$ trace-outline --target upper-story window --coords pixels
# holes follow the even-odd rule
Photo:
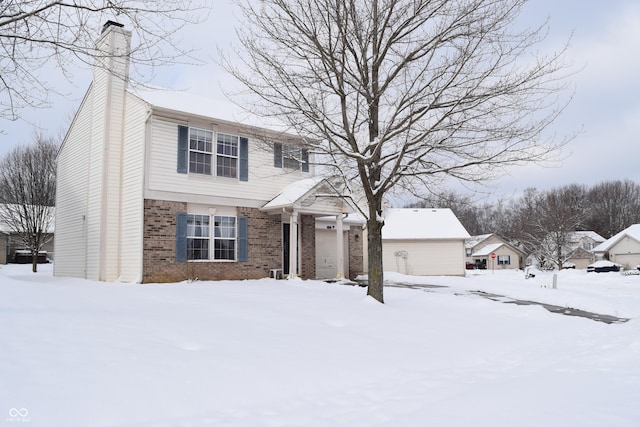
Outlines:
[[[177,173],[192,173],[239,179],[241,181],[249,181],[249,165],[248,138],[221,133],[216,133],[214,151],[214,131],[178,125],[178,146]]]
[[[236,178],[237,176],[238,152],[238,138],[239,137],[225,134],[219,133],[217,135],[217,162],[216,166],[217,176]]]
[[[304,172],[309,172],[309,158],[308,149],[295,145],[276,143],[274,145],[274,167],[295,170],[300,170]]]
[[[211,174],[212,141],[213,132],[205,130],[193,128],[189,128],[189,172],[194,173]]]

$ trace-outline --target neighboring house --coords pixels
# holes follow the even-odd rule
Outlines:
[[[383,266],[385,272],[396,272],[412,275],[465,275],[465,239],[470,238],[468,233],[450,209],[385,209],[384,214],[385,225],[382,230]]]
[[[598,260],[608,260],[622,265],[626,269],[636,269],[640,264],[640,224],[634,224],[593,248],[593,252]]]
[[[106,65],[94,67],[93,80],[66,135],[57,158],[56,243],[55,275],[81,277],[96,280],[134,282],[171,282],[192,279],[210,280],[259,278],[277,274],[316,278],[316,217],[335,217],[335,230],[348,244],[334,238],[336,277],[351,276],[362,273],[362,230],[358,227],[344,227],[343,216],[353,211],[341,187],[329,179],[315,176],[307,150],[298,136],[250,125],[232,116],[228,109],[220,109],[215,102],[184,94],[163,92],[135,93],[127,87],[128,61],[117,54],[129,51],[131,33],[118,24],[108,22],[97,42],[98,48],[108,51]],[[348,258],[348,263],[336,261],[341,257]]]
[[[525,265],[526,254],[522,251],[495,234],[485,234],[483,235],[473,236],[465,241],[466,261],[467,266],[484,269],[522,269]],[[495,253],[495,259],[491,256]]]
[[[16,250],[19,253],[23,253],[26,248],[20,235],[13,230],[10,226],[2,221],[0,221],[0,264],[12,263],[16,261]],[[54,219],[52,218],[49,227],[47,231],[46,242],[41,250],[42,257],[50,261],[54,259]],[[24,259],[24,255],[20,261],[21,262],[29,261]],[[0,209],[3,209],[4,205],[0,205]],[[30,260],[31,256],[29,253],[28,257]],[[51,213],[53,214],[53,210],[51,209]]]
[[[606,240],[604,238],[594,231],[576,231],[571,233],[568,238],[568,246],[567,257],[565,263],[565,267],[568,267],[580,269],[586,269],[588,265],[595,261],[595,256],[592,249]]]

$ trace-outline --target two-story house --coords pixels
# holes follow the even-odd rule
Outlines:
[[[351,276],[362,272],[362,229],[343,225],[342,218],[353,210],[342,189],[331,179],[317,176],[302,138],[275,130],[248,124],[217,107],[213,101],[175,92],[136,92],[128,87],[129,54],[131,33],[119,24],[108,21],[96,44],[104,57],[94,66],[93,79],[66,135],[57,158],[58,169],[54,274],[109,281],[140,282],[170,282],[191,279],[211,280],[261,278],[277,271],[289,277],[316,278],[316,217],[335,216],[335,237],[336,277]]]

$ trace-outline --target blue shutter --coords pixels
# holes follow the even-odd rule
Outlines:
[[[244,137],[240,137],[239,142],[239,151],[240,173],[240,181],[248,181],[248,138]]]
[[[280,143],[274,143],[274,167],[278,168],[282,168],[282,144]]]
[[[248,217],[244,216],[240,216],[238,219],[238,262],[248,262]]]
[[[304,148],[301,151],[302,163],[301,168],[303,172],[309,172],[309,153],[308,149]]]
[[[176,262],[186,262],[187,254],[187,213],[178,212],[176,218]]]
[[[179,125],[178,128],[178,147],[177,170],[178,173],[188,173],[188,156],[189,134],[189,129],[187,126]]]

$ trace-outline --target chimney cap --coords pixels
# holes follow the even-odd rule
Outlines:
[[[111,20],[109,20],[103,25],[102,32],[100,33],[104,33],[110,26],[114,26],[122,28],[125,25]]]

